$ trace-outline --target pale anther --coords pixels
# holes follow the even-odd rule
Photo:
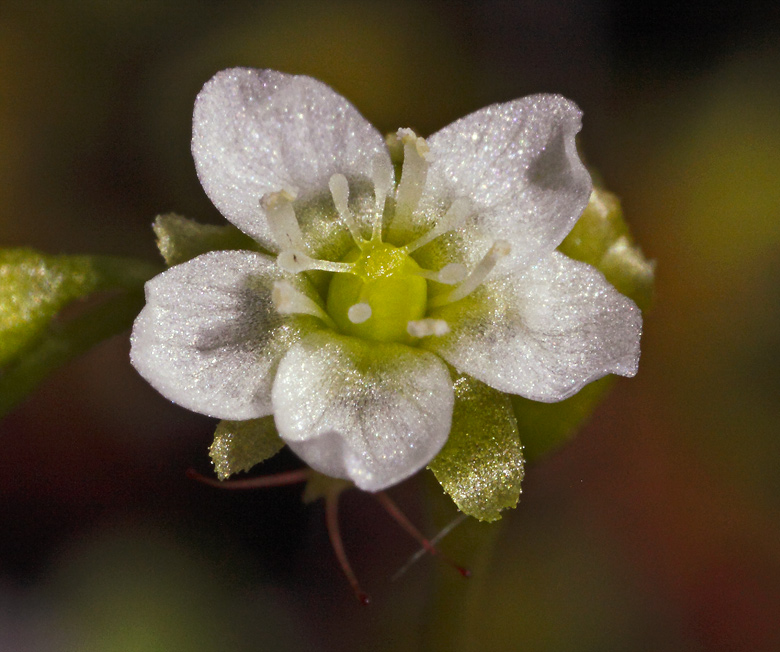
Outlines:
[[[314,301],[303,293],[295,288],[287,281],[276,281],[273,286],[271,298],[275,308],[281,314],[306,314],[319,318],[332,328],[336,328],[335,324],[328,314]]]
[[[462,225],[469,212],[469,202],[464,199],[456,199],[451,205],[445,214],[432,229],[414,241],[406,245],[404,248],[406,252],[412,252],[427,244],[439,236],[450,231],[457,229]]]
[[[430,304],[433,307],[449,304],[459,300],[467,296],[483,283],[485,279],[495,266],[498,261],[509,254],[511,249],[510,245],[507,241],[501,240],[497,240],[493,245],[477,266],[461,284],[443,297],[432,300]]]
[[[372,170],[372,178],[374,186],[375,196],[375,213],[373,227],[372,240],[377,241],[381,241],[382,229],[382,224],[385,202],[393,182],[393,169],[390,161],[385,154],[378,154],[374,160]]]
[[[351,323],[358,324],[363,323],[371,317],[372,313],[370,305],[366,303],[359,303],[351,306],[348,310],[347,315]]]
[[[276,260],[278,266],[285,271],[292,273],[298,273],[306,271],[315,270],[334,272],[348,273],[352,271],[352,265],[348,263],[333,262],[331,261],[314,259],[299,251],[291,249],[280,252]]]
[[[406,147],[407,144],[414,147],[418,156],[429,162],[431,161],[430,153],[430,149],[425,139],[418,136],[412,129],[406,128],[402,128],[398,130],[398,138]]]
[[[409,321],[407,324],[407,331],[410,336],[417,338],[421,338],[431,336],[442,336],[449,333],[450,329],[446,321],[439,319],[426,318],[421,320]]]
[[[264,210],[275,241],[282,250],[291,249],[305,249],[303,238],[292,204],[296,196],[296,192],[292,189],[284,189],[277,192],[268,193],[261,198],[260,203]]]
[[[342,220],[349,230],[354,241],[358,245],[364,242],[358,225],[348,205],[349,193],[349,186],[346,177],[342,174],[334,174],[329,181],[329,186],[334,203],[338,213]]]

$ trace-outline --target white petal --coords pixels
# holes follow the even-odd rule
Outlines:
[[[427,139],[432,160],[418,218],[422,226],[436,220],[458,197],[470,200],[472,207],[470,222],[464,226],[463,232],[475,241],[469,262],[476,263],[494,240],[507,240],[513,249],[506,265],[532,264],[558,246],[586,207],[591,190],[590,176],[577,155],[574,137],[581,127],[581,112],[573,103],[558,95],[535,95],[507,103],[492,105],[454,122]]]
[[[571,396],[588,383],[609,373],[633,377],[637,370],[642,320],[641,312],[632,301],[616,291],[596,269],[556,252],[518,276],[506,273],[486,283],[465,299],[432,312],[432,316],[445,319],[451,327],[451,334],[425,340],[422,345],[438,353],[459,371],[470,375],[501,391],[545,402],[554,402]]]
[[[271,296],[273,282],[283,277],[271,258],[259,254],[242,251],[220,251],[205,254],[168,270],[149,281],[145,286],[147,303],[135,322],[131,339],[131,361],[141,375],[165,397],[191,410],[223,419],[240,420],[261,417],[271,413],[271,385],[277,364],[291,344],[321,324],[310,316],[279,315],[272,305]],[[284,277],[300,290],[313,295],[313,291],[300,277]]]
[[[369,342],[324,331],[310,335],[292,347],[280,363],[273,389],[274,414],[278,431],[290,448],[313,468],[327,475],[352,480],[360,489],[378,491],[401,481],[425,466],[438,452],[446,441],[450,429],[454,397],[451,378],[445,364],[434,354],[398,344]]]
[[[219,72],[204,86],[196,100],[194,111],[192,149],[199,178],[208,196],[227,219],[274,252],[277,248],[259,202],[266,193],[289,189],[297,190],[299,198],[328,192],[328,179],[338,172],[350,178],[362,177],[370,181],[373,162],[378,155],[388,156],[383,137],[358,112],[349,102],[323,83],[309,77],[288,75],[274,71],[236,68]]]

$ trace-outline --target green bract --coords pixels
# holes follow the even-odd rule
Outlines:
[[[444,489],[452,498],[460,510],[481,520],[493,521],[501,517],[501,510],[515,507],[521,490],[521,482],[524,474],[523,451],[517,424],[509,397],[467,376],[460,376],[454,382],[456,399],[453,415],[453,423],[449,439],[442,450],[429,466]]]
[[[217,427],[214,440],[210,448],[210,454],[218,479],[223,480],[235,473],[248,470],[257,464],[273,456],[283,448],[284,443],[279,437],[274,425],[272,416],[243,421],[221,421]]]

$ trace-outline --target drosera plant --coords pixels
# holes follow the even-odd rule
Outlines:
[[[545,403],[563,400],[607,373],[634,375],[638,361],[642,314],[633,301],[617,291],[599,271],[556,250],[586,208],[592,191],[590,176],[578,157],[575,142],[581,116],[576,106],[558,95],[539,95],[482,109],[424,140],[408,128],[399,130],[389,144],[403,153],[397,175],[385,139],[343,98],[316,79],[242,68],[220,72],[204,86],[195,103],[192,148],[203,188],[224,216],[257,244],[237,250],[210,251],[175,266],[147,283],[147,304],[133,327],[131,360],[140,373],[166,397],[190,409],[223,419],[218,429],[215,466],[220,479],[261,462],[285,443],[317,473],[378,493],[429,466],[463,512],[490,521],[517,502],[525,462],[510,394]],[[159,220],[157,230],[169,244],[176,241],[176,229]]]
[[[145,304],[133,325],[130,360],[140,374],[170,401],[220,420],[210,452],[219,483],[224,487],[308,481],[307,497],[323,497],[334,548],[357,594],[363,596],[343,554],[335,513],[339,492],[351,486],[373,493],[407,530],[408,523],[383,492],[428,466],[462,513],[489,522],[518,503],[525,462],[523,444],[537,457],[565,439],[593,409],[610,374],[633,376],[637,371],[643,309],[650,300],[653,269],[632,242],[616,199],[593,184],[575,148],[582,115],[574,103],[558,95],[536,95],[484,108],[423,139],[408,128],[384,138],[340,95],[316,79],[237,67],[216,74],[195,100],[192,149],[201,185],[230,225],[209,227],[177,215],[160,215],[153,226],[168,269],[150,278],[156,270],[126,264],[126,283],[135,293],[145,280]],[[25,321],[20,299],[10,305],[17,340],[21,330],[32,334],[7,356],[13,373],[24,375],[25,353],[40,348],[39,375],[69,357],[46,358],[46,345],[56,333],[53,315],[78,292],[60,296],[41,319]],[[280,479],[227,480],[276,454],[286,444],[309,468]],[[25,294],[19,280],[42,271],[24,257],[1,268],[13,296]]]

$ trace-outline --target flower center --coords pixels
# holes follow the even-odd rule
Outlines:
[[[408,342],[413,338],[408,331],[408,323],[424,318],[427,305],[427,281],[420,274],[420,267],[404,250],[386,243],[373,240],[364,244],[363,248],[354,247],[341,261],[352,265],[349,273],[334,273],[329,286],[326,305],[327,312],[342,332],[371,340],[385,342],[393,341]]]
[[[349,182],[343,174],[333,174],[328,184],[338,217],[350,233],[355,245],[340,261],[314,259],[309,256],[293,207],[296,196],[294,189],[286,189],[265,195],[261,201],[275,239],[281,250],[276,260],[280,268],[294,274],[317,270],[334,273],[328,287],[325,311],[318,302],[296,289],[288,281],[276,281],[272,298],[276,309],[283,314],[308,314],[318,317],[330,327],[347,334],[374,341],[411,343],[414,339],[448,334],[450,327],[444,320],[425,317],[427,311],[465,298],[481,284],[499,260],[510,252],[508,243],[497,239],[471,273],[461,263],[449,263],[438,271],[421,268],[411,254],[445,233],[461,228],[469,212],[469,203],[464,199],[455,199],[431,230],[399,248],[383,241],[382,237],[386,198],[394,199],[391,221],[403,231],[413,226],[418,203],[424,189],[430,157],[427,143],[410,130],[402,129],[397,133],[404,147],[402,174],[397,187],[393,184],[393,171],[388,157],[378,156],[372,170],[375,200],[371,215],[360,215],[360,221],[353,214],[349,204]],[[428,295],[428,281],[453,286],[451,290]],[[364,238],[364,222],[371,224],[371,239]]]

